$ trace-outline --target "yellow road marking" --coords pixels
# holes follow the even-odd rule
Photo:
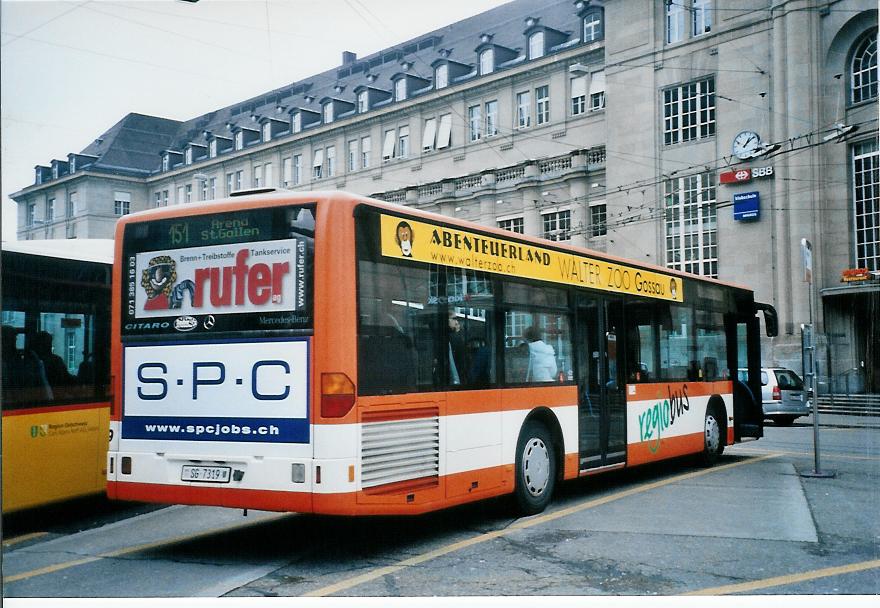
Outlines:
[[[396,564],[385,566],[303,594],[304,597],[323,597],[355,587],[359,585],[451,553],[507,535],[513,532],[549,522],[592,508],[604,505],[608,503],[668,485],[741,466],[777,457],[777,454],[768,454],[742,461],[680,475],[627,490],[549,513],[522,520],[504,529],[486,533],[433,550],[401,561]]]
[[[8,547],[23,542],[44,536],[48,534],[48,532],[35,532],[27,534],[3,541],[3,546]]]
[[[230,526],[220,527],[194,534],[186,534],[162,540],[137,545],[61,563],[9,576],[3,578],[4,584],[26,579],[93,562],[102,559],[118,557],[177,543],[187,541],[197,540],[218,533],[235,531],[277,520],[292,515],[289,513],[281,513],[254,521],[250,521]]]
[[[748,592],[779,586],[786,585],[827,577],[880,568],[880,559],[815,570],[741,583],[722,586],[685,593],[682,595],[722,595],[735,593]]]
[[[730,452],[733,454],[771,454],[793,456],[808,456],[812,457],[814,455],[813,451],[807,451],[763,450],[738,447]],[[839,460],[874,461],[880,461],[880,456],[859,456],[852,454],[836,453],[823,451],[820,455],[822,459]]]

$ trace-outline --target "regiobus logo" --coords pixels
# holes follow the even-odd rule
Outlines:
[[[137,255],[137,264],[140,281],[136,306],[138,318],[173,314],[251,312],[271,310],[286,311],[296,310],[296,278],[297,270],[302,264],[304,244],[293,239],[227,247],[203,247]]]

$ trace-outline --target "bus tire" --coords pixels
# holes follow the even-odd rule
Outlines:
[[[724,438],[722,437],[723,421],[720,417],[718,408],[710,404],[706,411],[704,423],[704,447],[700,459],[701,463],[705,466],[711,466],[715,464],[722,453],[724,449]]]
[[[529,421],[523,426],[517,444],[515,466],[516,481],[515,486],[515,498],[518,509],[522,514],[530,515],[542,512],[550,502],[555,485],[557,474],[557,467],[555,450],[550,433],[544,424],[534,421]]]

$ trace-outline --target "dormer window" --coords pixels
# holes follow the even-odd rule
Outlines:
[[[272,134],[272,125],[271,121],[268,121],[262,125],[262,141],[267,142],[271,140]]]
[[[448,83],[449,69],[447,64],[442,64],[435,69],[435,89],[441,89],[447,87]]]
[[[544,32],[539,31],[530,35],[528,39],[529,59],[533,60],[544,56],[545,52],[545,39]]]
[[[70,155],[69,166],[69,170],[70,174],[72,174],[76,172],[76,156],[74,155]]]
[[[185,161],[184,161],[186,165],[191,165],[193,161],[192,147],[188,147],[185,151]]]
[[[487,48],[480,53],[479,58],[480,74],[485,75],[493,73],[495,66],[495,56],[494,49],[490,48]]]
[[[162,171],[165,172],[169,171],[170,167],[170,155],[166,153],[162,157]]]
[[[326,124],[332,123],[334,119],[333,104],[332,102],[327,102],[323,107],[323,122]]]
[[[54,179],[58,179],[59,177],[59,167],[57,163],[53,163],[52,168],[52,178]]]
[[[585,15],[583,19],[583,42],[586,43],[594,42],[603,38],[603,33],[602,14],[601,10],[595,10]]]
[[[239,150],[243,149],[244,145],[244,135],[243,131],[237,131],[234,136],[234,140],[235,150]]]
[[[218,152],[217,140],[214,139],[209,142],[209,157],[214,158],[217,156]]]
[[[293,114],[292,121],[292,132],[297,133],[301,132],[302,128],[302,119],[301,115],[298,111],[297,113]]]
[[[358,93],[357,98],[357,113],[366,113],[369,109],[369,96],[368,91],[365,90]]]
[[[401,78],[396,81],[394,86],[395,96],[395,101],[404,101],[407,97],[407,83],[406,78]]]

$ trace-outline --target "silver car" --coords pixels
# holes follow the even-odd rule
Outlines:
[[[801,378],[792,370],[779,367],[761,368],[762,400],[764,418],[771,418],[777,426],[789,426],[797,417],[809,415],[811,404],[808,397],[808,393]],[[746,375],[746,371],[740,368],[739,374],[741,381]]]

